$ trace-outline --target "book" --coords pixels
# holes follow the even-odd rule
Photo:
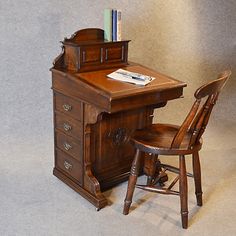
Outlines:
[[[107,41],[112,41],[112,9],[105,9],[104,12],[104,39]]]
[[[119,69],[115,71],[106,76],[112,79],[120,81],[134,84],[138,85],[142,85],[144,86],[148,84],[156,78],[151,76],[145,75],[139,73],[131,72],[123,69]]]
[[[117,10],[117,41],[121,41],[121,10]]]
[[[113,9],[105,9],[104,12],[104,39],[107,41],[121,41],[121,10]]]
[[[117,11],[118,10],[114,9],[112,11],[112,41],[117,41]]]

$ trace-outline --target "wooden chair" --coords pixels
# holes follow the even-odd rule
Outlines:
[[[202,198],[201,175],[199,156],[199,151],[202,146],[202,141],[201,137],[204,132],[210,116],[212,109],[215,104],[219,94],[231,74],[231,71],[225,71],[215,80],[204,85],[197,89],[194,95],[196,99],[189,113],[181,126],[177,126],[169,124],[154,124],[144,129],[135,131],[131,139],[136,149],[136,153],[131,168],[126,197],[124,203],[123,215],[127,215],[131,204],[135,186],[141,189],[158,193],[179,195],[181,208],[182,228],[188,228],[188,211],[187,176],[194,178],[197,203],[198,206],[202,206]],[[153,169],[160,168],[157,164],[161,165],[162,171],[156,176],[148,176],[147,185],[136,185],[138,175],[140,170],[141,160],[141,152],[151,155],[154,160]],[[158,155],[179,155],[179,168],[159,163]],[[170,185],[170,186],[166,188],[157,184],[163,174],[166,170],[177,173],[178,175]],[[193,174],[186,173],[185,156],[185,155],[192,154]],[[179,191],[172,190],[172,188],[179,179]],[[205,103],[201,104],[204,97]]]

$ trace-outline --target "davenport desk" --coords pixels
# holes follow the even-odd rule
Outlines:
[[[129,175],[131,164],[135,151],[129,142],[129,138],[133,131],[146,126],[152,123],[154,109],[165,106],[168,101],[181,97],[186,84],[135,63],[128,63],[128,41],[110,42],[105,42],[103,36],[103,29],[85,29],[77,32],[70,38],[63,41],[62,52],[55,60],[52,70],[52,84],[54,103],[54,118],[55,164],[53,174],[92,203],[98,210],[108,204],[107,200],[101,192],[127,179]],[[120,68],[156,77],[156,79],[146,86],[139,86],[109,79],[106,75]]]

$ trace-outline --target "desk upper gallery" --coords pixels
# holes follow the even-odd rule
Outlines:
[[[128,179],[130,168],[134,153],[134,149],[129,142],[129,138],[133,131],[146,126],[152,123],[154,108],[163,107],[170,100],[181,97],[186,84],[138,64],[128,62],[128,41],[104,42],[103,29],[83,29],[73,34],[71,38],[63,40],[62,52],[55,60],[52,69],[52,83],[54,107],[54,143],[55,163],[53,174],[88,200],[98,209],[107,205],[107,200],[101,192],[106,189]],[[106,76],[119,68],[152,76],[157,78],[145,86],[139,86],[110,79]]]

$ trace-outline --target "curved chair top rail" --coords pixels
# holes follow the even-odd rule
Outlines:
[[[232,71],[228,70],[226,71],[225,71],[218,76],[218,79],[212,81],[204,85],[197,89],[194,95],[196,99],[200,99],[206,96],[210,96],[211,94],[220,92],[221,90],[224,86],[226,82],[230,76]]]

